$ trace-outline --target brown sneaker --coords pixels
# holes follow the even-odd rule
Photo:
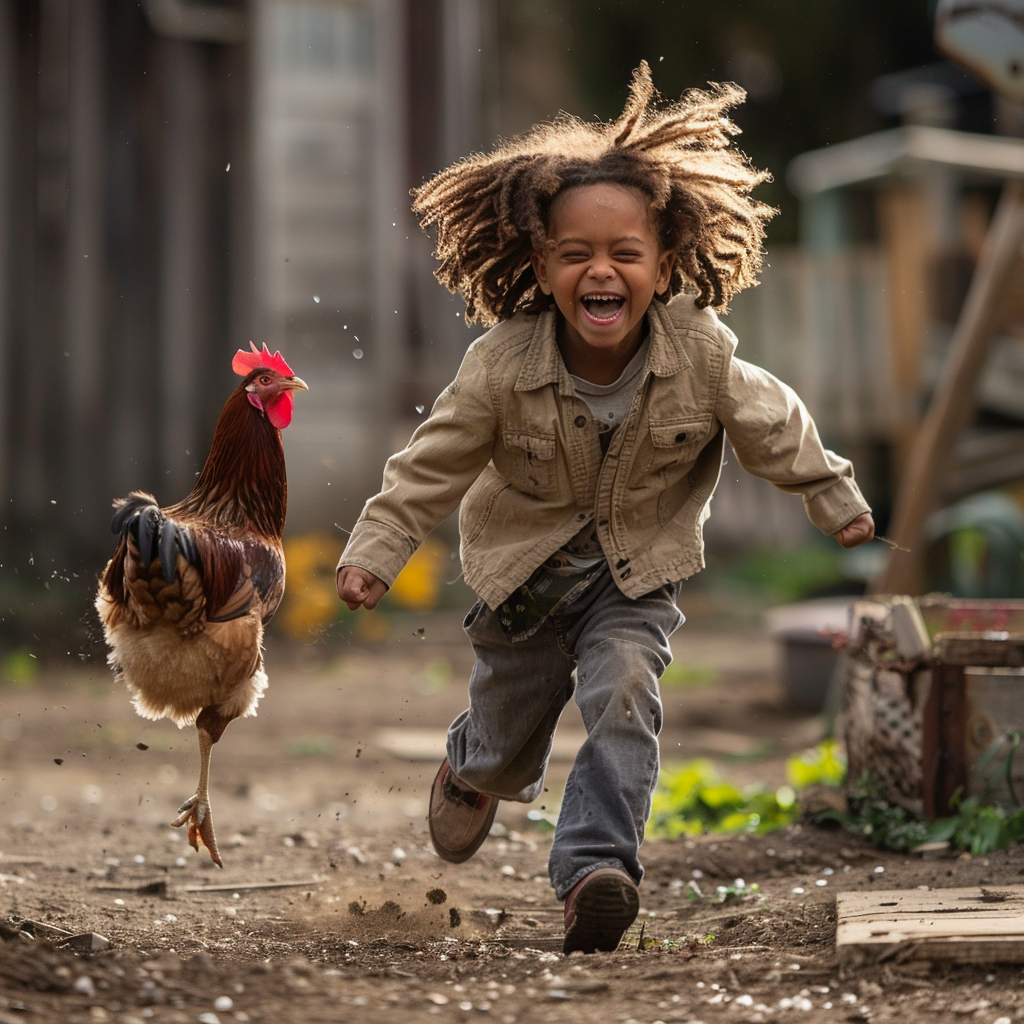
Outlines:
[[[565,933],[563,953],[568,954],[575,951],[590,953],[598,951],[612,952],[617,948],[623,935],[636,918],[639,908],[639,891],[637,886],[625,872],[611,868],[599,868],[586,875],[571,891],[565,902]]]
[[[442,859],[452,863],[460,863],[471,857],[478,849],[488,835],[497,810],[499,799],[471,789],[456,776],[445,758],[436,776],[431,789],[428,817],[429,831],[435,851]]]

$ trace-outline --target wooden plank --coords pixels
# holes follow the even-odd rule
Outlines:
[[[1024,962],[1024,886],[1005,886],[997,889],[975,888],[880,891],[838,894],[836,947],[840,959],[845,962],[921,959],[979,963]]]
[[[962,789],[967,777],[964,730],[965,712],[965,681],[963,667],[939,663],[933,667],[934,684],[939,693],[941,722],[940,735],[941,748],[940,769],[936,782],[935,807],[940,815],[950,814],[952,810],[950,802],[958,790]]]
[[[976,667],[1024,667],[1024,635],[997,631],[988,631],[977,633],[940,633],[934,639],[933,654],[936,662],[947,666]]]
[[[972,632],[979,633],[995,631],[1024,634],[1024,601],[1012,599],[957,599],[942,595],[927,595],[919,599],[918,604],[930,635],[947,632]]]
[[[1012,179],[1024,177],[1024,149],[1019,140],[921,125],[909,125],[877,132],[802,154],[792,161],[787,171],[787,180],[794,192],[803,198],[828,190],[888,177],[903,168],[922,162],[975,171],[995,177]]]

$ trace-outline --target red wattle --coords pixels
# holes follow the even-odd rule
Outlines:
[[[290,390],[282,393],[271,402],[267,404],[266,411],[271,424],[278,429],[285,429],[290,423],[292,418],[294,402],[294,397]]]

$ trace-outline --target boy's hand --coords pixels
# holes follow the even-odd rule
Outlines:
[[[337,588],[339,597],[350,610],[355,610],[362,606],[369,610],[375,607],[388,588],[386,584],[373,574],[366,570],[355,566],[344,566],[337,571]]]
[[[841,530],[833,535],[839,544],[845,548],[851,548],[867,542],[873,539],[875,531],[875,526],[871,513],[863,513]]]

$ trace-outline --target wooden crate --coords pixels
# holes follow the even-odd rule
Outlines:
[[[882,781],[886,798],[929,820],[949,813],[952,795],[988,795],[1011,810],[1018,806],[1013,794],[1024,799],[1024,754],[1011,762],[1011,789],[998,770],[1006,764],[1010,748],[1003,743],[985,765],[985,754],[1000,737],[1024,727],[1024,601],[969,601],[930,596],[916,602],[931,645],[926,654],[902,659],[883,626],[869,631],[865,640],[852,646],[843,711],[843,727],[849,762],[849,784],[857,783],[865,770]]]

